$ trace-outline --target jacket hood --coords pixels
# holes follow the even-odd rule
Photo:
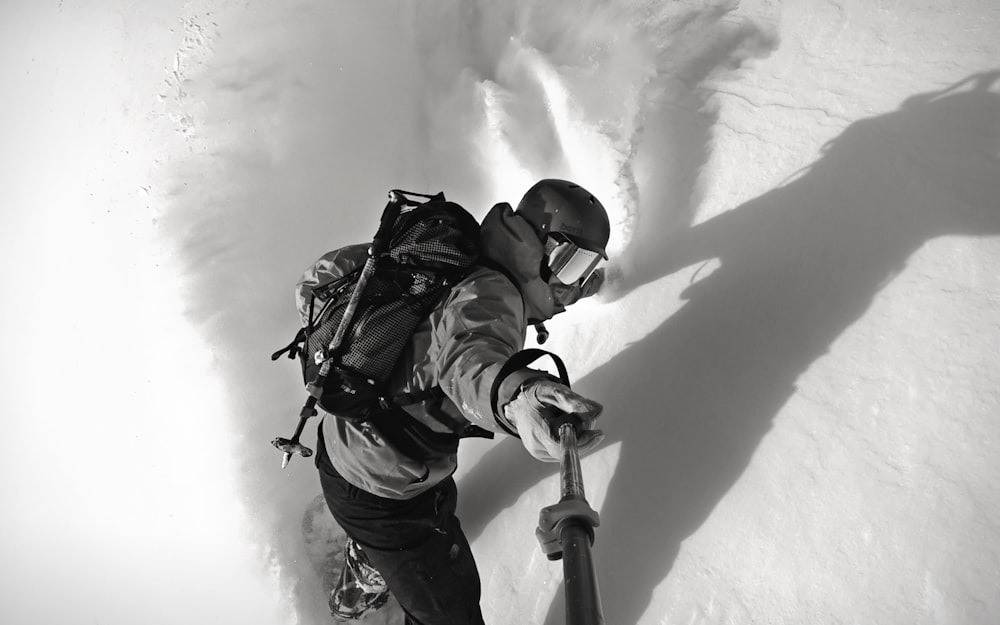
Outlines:
[[[510,279],[514,281],[524,300],[526,318],[529,324],[541,323],[566,309],[556,300],[549,285],[540,275],[541,264],[544,256],[544,246],[532,226],[507,203],[501,203],[494,206],[482,221],[480,236],[482,257],[489,263],[499,266]]]

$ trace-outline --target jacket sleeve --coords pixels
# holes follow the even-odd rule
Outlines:
[[[508,359],[523,348],[526,327],[524,307],[521,295],[505,276],[490,270],[479,270],[454,288],[446,300],[440,321],[433,327],[432,348],[436,346],[435,369],[441,388],[471,423],[494,432],[503,432],[493,417],[490,394],[495,378]],[[526,380],[546,376],[545,372],[523,369],[508,376],[500,387],[498,406],[506,405]]]
[[[297,284],[295,290],[296,304],[303,326],[308,325],[312,291],[317,286],[326,284],[345,275],[365,262],[367,258],[367,244],[353,244],[327,253],[314,263],[303,275]],[[323,300],[317,300],[317,305],[321,305]],[[314,312],[318,312],[317,306]]]

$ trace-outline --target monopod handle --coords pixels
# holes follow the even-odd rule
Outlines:
[[[558,430],[561,452],[560,464],[561,478],[561,499],[576,499],[585,500],[585,493],[579,453],[576,426],[573,421],[566,421],[560,425]]]

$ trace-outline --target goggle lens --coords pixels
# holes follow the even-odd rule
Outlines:
[[[601,259],[600,253],[582,248],[570,241],[552,236],[547,243],[548,257],[548,263],[553,275],[563,284],[570,285],[581,283],[593,273]]]

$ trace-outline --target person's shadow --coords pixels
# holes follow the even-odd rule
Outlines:
[[[669,573],[682,541],[697,529],[740,476],[774,418],[795,391],[797,378],[848,328],[864,314],[877,294],[904,268],[909,257],[928,240],[945,235],[986,236],[1000,234],[1000,94],[990,91],[1000,74],[996,71],[975,75],[946,90],[909,97],[897,111],[853,123],[825,146],[821,158],[785,185],[696,226],[633,242],[626,262],[633,268],[619,285],[618,296],[642,284],[712,258],[720,263],[683,291],[684,305],[647,337],[629,347],[574,386],[606,404],[604,423],[609,443],[621,441],[620,458],[604,502],[595,550],[606,620],[621,625],[636,623],[648,608],[653,591]],[[519,465],[515,445],[500,445],[482,459],[463,480],[463,495],[488,484],[489,497],[477,494],[469,530],[474,535],[488,517],[553,470],[543,465],[510,471]],[[556,598],[545,623],[552,625],[565,621],[563,600]]]

